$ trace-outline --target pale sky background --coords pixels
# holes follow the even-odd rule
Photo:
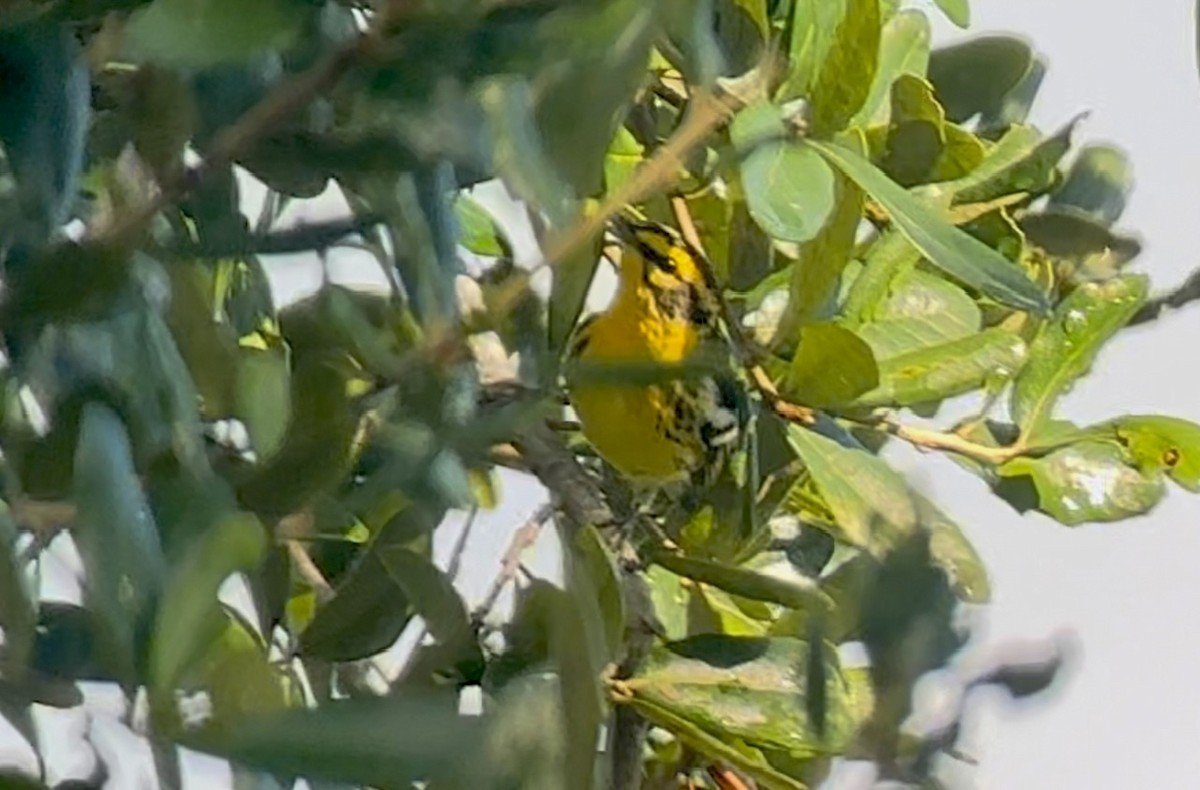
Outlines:
[[[1017,706],[990,695],[970,706],[964,748],[980,765],[952,771],[961,786],[982,790],[1127,788],[1190,789],[1200,785],[1200,635],[1195,612],[1200,606],[1200,500],[1175,489],[1150,516],[1114,524],[1067,528],[1039,515],[1020,516],[950,461],[897,447],[891,461],[962,524],[991,569],[994,602],[981,621],[982,651],[1013,642],[1060,636],[1071,648],[1068,670],[1050,695]],[[1137,184],[1120,225],[1141,235],[1146,249],[1134,268],[1151,274],[1159,290],[1179,283],[1200,260],[1193,233],[1200,213],[1200,84],[1195,67],[1192,0],[1149,0],[1140,3],[1112,0],[974,0],[972,33],[1013,30],[1027,36],[1050,63],[1032,119],[1045,130],[1053,129],[1083,110],[1091,110],[1076,139],[1111,141],[1124,147],[1132,158]],[[1200,332],[1200,305],[1120,336],[1098,360],[1094,373],[1063,401],[1060,413],[1083,424],[1122,413],[1164,413],[1200,421],[1200,378],[1193,349]],[[459,584],[470,606],[484,595],[510,534],[538,505],[537,489],[513,475],[503,475],[502,506],[478,519]],[[141,748],[126,729],[106,722],[106,717],[40,712],[38,720],[50,729],[52,779],[85,772],[88,761],[77,740],[86,731],[100,750]],[[194,789],[226,785],[228,773],[214,760],[188,757],[184,786]],[[155,787],[144,761],[122,761],[109,787]],[[553,574],[556,562],[552,532],[532,557],[534,568]],[[316,286],[316,271],[290,266],[286,290]],[[0,763],[27,763],[27,756],[0,737]],[[930,9],[941,43],[964,36]],[[443,559],[459,528],[452,524],[439,532],[438,551]],[[111,695],[88,694],[103,707],[113,711]]]

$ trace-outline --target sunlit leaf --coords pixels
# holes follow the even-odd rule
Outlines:
[[[821,230],[834,208],[836,196],[834,175],[828,164],[814,151],[800,143],[788,129],[777,108],[772,104],[761,102],[749,106],[738,113],[731,125],[730,134],[739,157],[743,187],[751,215],[766,233],[776,239],[801,242],[813,238]]]
[[[1003,303],[1021,309],[1043,312],[1047,306],[1046,297],[1024,273],[992,249],[945,222],[928,206],[902,188],[869,163],[844,147],[810,140],[806,144],[814,148],[852,179],[886,209],[897,227],[932,263],[954,277]]]
[[[967,28],[970,24],[970,12],[968,0],[936,0],[937,5],[951,22],[960,28]]]
[[[918,521],[915,507],[904,480],[881,459],[861,449],[844,446],[818,432],[789,425],[788,440],[807,467],[820,493],[836,521],[838,529],[837,537],[874,553],[883,554],[904,535],[914,530]]]
[[[797,348],[782,383],[781,390],[790,400],[819,408],[847,404],[879,385],[880,373],[870,347],[852,331],[834,324],[811,324],[800,329]]]
[[[622,684],[639,711],[656,724],[656,710],[666,710],[726,742],[739,739],[756,748],[780,749],[798,757],[841,750],[860,724],[849,701],[858,691],[850,688],[832,647],[823,647],[826,709],[824,738],[806,713],[806,698],[814,692],[808,686],[809,644],[797,639],[702,635],[657,647],[636,677]]]
[[[864,104],[870,92],[879,54],[881,27],[879,0],[844,0],[842,15],[833,35],[833,39],[820,64],[816,79],[807,95],[810,106],[810,120],[813,134],[826,136],[842,129]],[[807,1],[799,0],[798,5]]]
[[[1043,137],[1031,127],[1015,126],[989,151],[977,168],[956,182],[946,185],[946,189],[953,192],[955,201],[959,203],[981,202],[1018,192],[1034,196],[1041,194],[1057,183],[1059,176],[1057,165],[1070,148],[1073,132],[1080,119],[1076,118],[1048,137]]]
[[[802,245],[792,272],[788,295],[788,309],[779,331],[781,337],[790,340],[798,327],[819,317],[822,310],[827,307],[843,271],[850,259],[862,216],[864,199],[862,189],[839,173],[836,177],[837,202],[830,217],[817,235]]]
[[[867,406],[909,406],[955,396],[981,387],[990,376],[1013,374],[1025,360],[1026,346],[1020,337],[1002,328],[994,327],[980,333],[939,345],[932,346],[891,357],[879,364],[879,386],[855,399],[857,404]]]
[[[509,254],[509,242],[497,222],[479,203],[464,195],[459,195],[453,204],[459,231],[459,243],[472,253],[484,256],[500,256]]]
[[[1148,283],[1144,276],[1130,275],[1099,283],[1086,283],[1080,286],[1058,306],[1051,318],[1047,320],[1030,347],[1029,360],[1015,381],[1012,398],[1012,412],[1024,436],[1034,436],[1051,416],[1054,403],[1078,378],[1089,370],[1102,345],[1125,324],[1146,298]]]
[[[702,559],[664,550],[652,553],[654,561],[676,574],[716,587],[730,593],[752,600],[776,603],[792,608],[825,609],[830,608],[831,602],[814,583],[774,576],[713,560]]]
[[[865,126],[886,121],[889,104],[887,100],[892,83],[902,74],[909,74],[923,78],[928,64],[931,33],[928,18],[923,12],[916,9],[907,9],[894,14],[883,26],[880,38],[878,64],[867,99],[850,123]]]
[[[875,310],[871,321],[856,328],[857,333],[870,345],[878,360],[883,361],[898,355],[965,338],[979,331],[982,316],[977,305],[961,288],[940,277],[924,271],[914,269],[898,275],[892,282],[888,296]]]
[[[1115,443],[1085,441],[1053,452],[1041,458],[1015,458],[998,469],[1003,479],[1028,479],[1036,492],[1036,499],[1031,502],[1019,497],[1019,491],[1008,491],[1002,486],[998,491],[1020,509],[1034,506],[1066,525],[1119,520],[1147,512],[1159,502],[1166,491],[1161,475],[1139,471],[1128,464],[1121,448]]]
[[[183,558],[173,569],[158,610],[151,657],[151,682],[156,693],[169,697],[177,678],[207,647],[214,634],[212,626],[224,620],[217,596],[221,584],[233,573],[251,571],[256,567],[267,546],[267,536],[261,524],[253,516],[231,512],[211,526],[189,546]]]

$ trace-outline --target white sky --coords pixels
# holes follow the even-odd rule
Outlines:
[[[986,628],[993,643],[1068,632],[1076,646],[1072,670],[1050,700],[1017,707],[987,702],[972,709],[969,749],[982,763],[973,776],[980,790],[1020,788],[1193,788],[1200,773],[1200,640],[1192,613],[1199,598],[1200,501],[1176,489],[1150,516],[1116,524],[1066,528],[1038,515],[1019,517],[951,463],[927,456],[915,460],[920,480],[965,527],[991,568],[995,594]],[[1053,129],[1084,109],[1092,112],[1080,129],[1079,140],[1109,140],[1128,149],[1138,182],[1121,224],[1140,233],[1146,247],[1135,268],[1150,273],[1160,290],[1181,281],[1200,261],[1192,231],[1200,210],[1200,159],[1193,151],[1200,134],[1200,85],[1195,66],[1192,0],[1154,0],[1138,3],[1109,0],[973,0],[973,32],[1003,30],[1024,33],[1050,62],[1032,119],[1044,129]],[[1119,337],[1099,359],[1093,374],[1061,404],[1063,415],[1086,423],[1124,412],[1161,412],[1200,421],[1200,376],[1191,351],[1200,332],[1200,308],[1192,308]],[[962,35],[946,23],[936,28],[943,41]]]

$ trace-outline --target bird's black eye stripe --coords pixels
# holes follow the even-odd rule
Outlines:
[[[641,248],[642,253],[648,261],[658,268],[669,274],[674,274],[677,268],[675,262],[668,256],[664,255],[657,249],[650,245],[646,245]]]

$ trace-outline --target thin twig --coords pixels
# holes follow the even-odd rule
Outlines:
[[[155,195],[141,205],[123,213],[114,223],[96,234],[106,241],[125,242],[140,236],[156,214],[193,190],[208,175],[231,164],[254,144],[309,105],[315,98],[328,92],[342,80],[353,68],[373,55],[378,45],[379,31],[386,29],[390,21],[387,5],[375,17],[372,27],[329,52],[308,69],[287,79],[239,117],[237,121],[219,131],[203,155],[201,163],[183,173],[180,177],[163,184]]]
[[[507,585],[514,580],[521,566],[520,559],[521,554],[535,543],[542,527],[553,515],[555,509],[552,503],[548,502],[540,506],[528,520],[514,531],[510,544],[501,560],[501,569],[484,599],[472,613],[471,618],[477,629],[489,614]]]
[[[326,250],[343,240],[354,235],[364,234],[382,220],[376,214],[309,223],[303,223],[291,228],[271,232],[236,235],[223,234],[220,238],[181,244],[167,248],[166,255],[176,258],[199,259],[225,258],[252,255],[284,254]]]
[[[1200,269],[1192,272],[1180,286],[1162,295],[1149,300],[1138,310],[1127,324],[1126,328],[1149,322],[1160,318],[1165,311],[1178,309],[1196,301],[1200,301]]]
[[[455,580],[460,569],[464,553],[471,533],[475,524],[479,510],[478,505],[473,505],[468,513],[461,530],[456,540],[447,563],[445,574],[451,581]]]
[[[334,597],[334,589],[312,559],[301,542],[292,538],[284,542],[289,554],[299,574],[309,585],[313,590],[319,603],[323,604]]]

